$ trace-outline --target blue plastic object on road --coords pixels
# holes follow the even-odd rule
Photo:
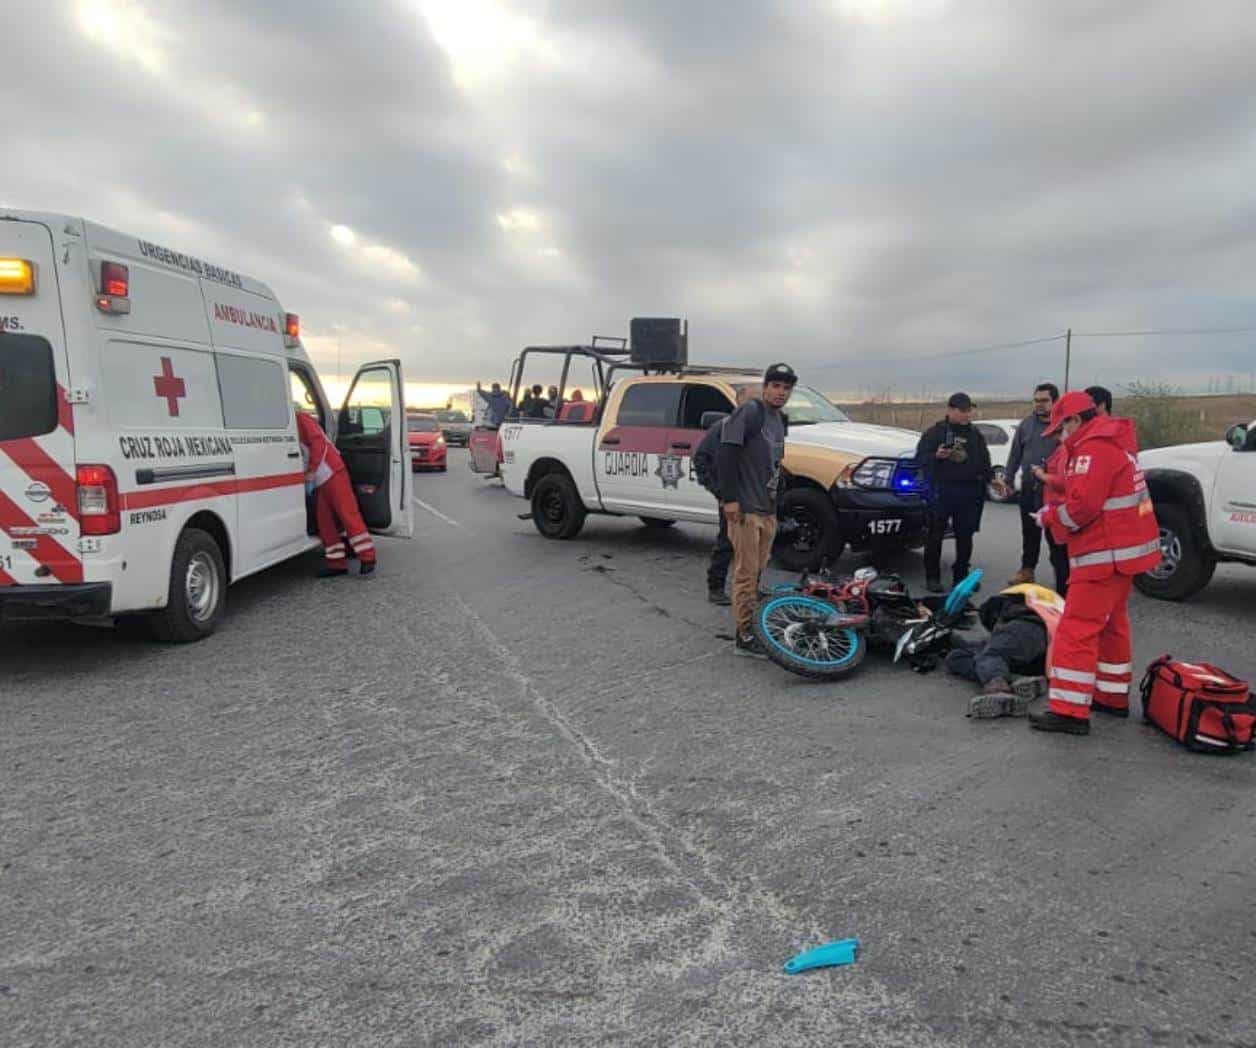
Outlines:
[[[819,947],[800,953],[785,963],[784,968],[788,974],[796,974],[819,967],[848,965],[854,963],[860,943],[858,939],[851,938],[828,943]]]
[[[952,589],[943,606],[943,614],[948,617],[956,616],[978,588],[983,576],[983,569],[973,569],[961,582]]]

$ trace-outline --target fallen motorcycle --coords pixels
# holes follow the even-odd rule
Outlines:
[[[895,663],[905,659],[912,668],[924,673],[949,647],[953,629],[972,621],[969,600],[980,584],[982,572],[975,569],[945,597],[914,598],[899,575],[881,573],[868,566],[845,578],[835,578],[826,570],[803,574],[798,583],[776,587],[760,606],[753,622],[754,633],[769,657],[781,667],[811,679],[836,679],[850,674],[861,664],[870,645],[892,651]]]

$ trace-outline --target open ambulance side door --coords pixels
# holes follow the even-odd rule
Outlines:
[[[357,371],[338,414],[335,444],[346,464],[355,496],[369,530],[380,534],[409,538],[413,535],[412,470],[409,455],[405,410],[404,385],[400,360],[368,362]]]

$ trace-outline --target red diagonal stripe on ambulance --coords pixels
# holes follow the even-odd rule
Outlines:
[[[45,535],[34,536],[17,536],[22,539],[34,538],[35,546],[24,551],[48,568],[59,581],[66,583],[83,582],[82,562],[53,539]],[[0,530],[8,531],[12,528],[35,528],[35,524],[5,492],[0,491]]]
[[[59,384],[56,385],[56,394],[59,426],[73,436],[74,430],[73,406],[68,402],[68,391]]]
[[[59,463],[45,452],[33,439],[27,438],[0,442],[0,448],[30,479],[47,484],[56,502],[60,503],[71,517],[78,518],[77,489],[75,481],[64,471]]]
[[[2,569],[0,569],[0,586],[13,586],[18,584],[14,578]]]

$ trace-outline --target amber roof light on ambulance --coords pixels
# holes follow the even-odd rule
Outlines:
[[[30,295],[35,293],[35,267],[29,260],[10,258],[0,258],[0,294],[17,295]]]

